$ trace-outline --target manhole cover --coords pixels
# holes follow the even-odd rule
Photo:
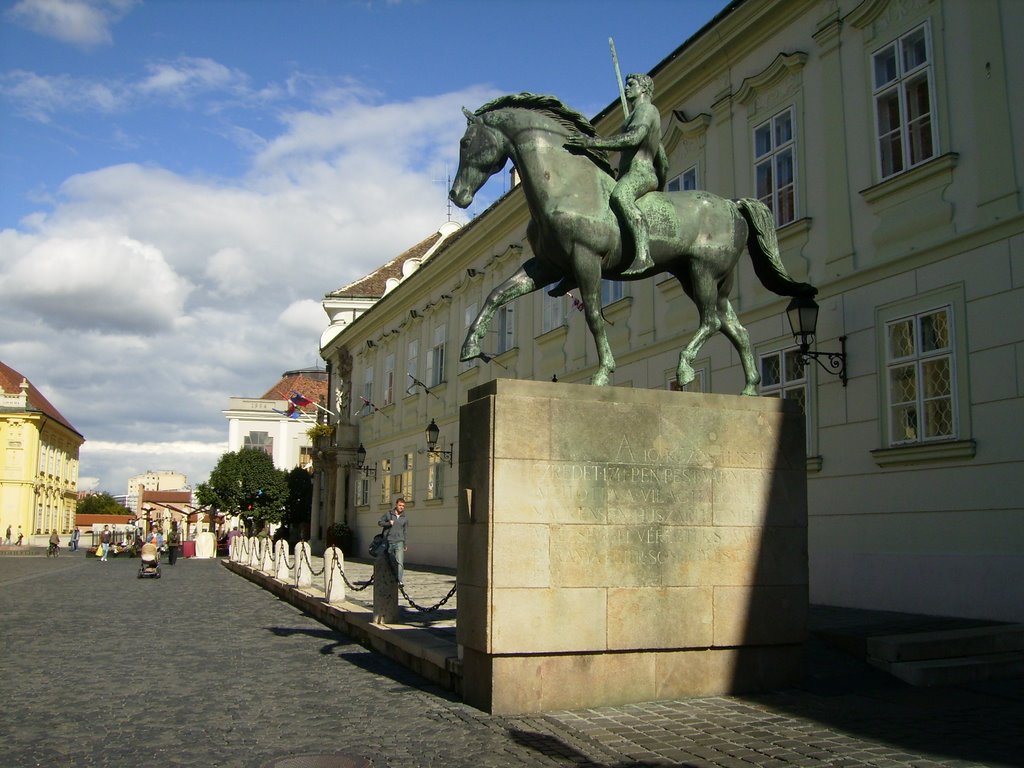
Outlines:
[[[275,760],[267,764],[264,768],[371,768],[372,763],[365,758],[338,754],[311,754],[292,756]]]

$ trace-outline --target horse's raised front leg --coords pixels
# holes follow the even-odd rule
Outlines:
[[[553,282],[562,276],[561,272],[546,262],[540,261],[536,256],[525,262],[514,274],[491,291],[479,313],[469,328],[460,355],[460,361],[464,362],[480,357],[482,353],[480,343],[487,333],[494,315],[500,307],[521,296],[525,295]]]
[[[601,265],[599,257],[591,251],[577,245],[573,254],[573,262],[576,281],[578,283],[587,323],[596,345],[598,356],[598,367],[591,380],[591,384],[597,386],[609,385],[611,373],[615,371],[615,363],[607,336],[601,301]]]

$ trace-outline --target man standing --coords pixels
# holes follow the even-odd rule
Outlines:
[[[181,541],[180,531],[177,523],[172,523],[171,529],[167,537],[168,561],[171,566],[175,565]]]
[[[108,562],[108,554],[112,538],[108,525],[104,525],[103,530],[100,535],[101,559],[102,562]]]
[[[380,520],[378,524],[389,529],[387,537],[388,545],[388,552],[397,566],[397,580],[399,586],[404,586],[404,555],[407,548],[407,518],[404,514],[406,501],[401,497],[396,500],[394,509],[384,515]]]
[[[80,539],[81,534],[79,529],[75,527],[72,532],[70,540],[70,552],[78,551],[79,547],[78,543]]]
[[[8,525],[5,536],[4,543],[6,545],[12,545],[12,526]]]
[[[653,79],[644,74],[629,74],[626,79],[624,94],[629,104],[630,112],[620,134],[606,138],[579,135],[568,138],[567,146],[620,151],[619,176],[610,198],[610,205],[624,230],[630,234],[634,247],[634,262],[622,275],[633,275],[642,273],[654,266],[650,254],[648,228],[636,201],[649,192],[664,189],[668,168],[667,156],[661,142],[661,120],[659,112],[652,102],[654,86]],[[623,255],[628,253],[624,237],[622,247]]]

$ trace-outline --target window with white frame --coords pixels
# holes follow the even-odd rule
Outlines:
[[[558,327],[565,325],[566,319],[566,298],[563,296],[553,297],[544,292],[542,303],[542,333],[550,331]]]
[[[436,386],[444,381],[445,350],[446,344],[446,325],[442,324],[434,329],[431,348],[428,355],[427,364],[427,386],[431,387]]]
[[[811,441],[811,426],[809,418],[807,369],[800,359],[799,348],[791,347],[759,355],[759,368],[761,376],[760,395],[768,397],[779,397],[799,403],[805,418],[805,429],[809,454]]]
[[[419,363],[419,339],[413,339],[408,342],[407,347],[406,366],[407,376],[404,384],[408,392],[415,380],[419,380],[419,371],[418,367]]]
[[[443,464],[440,456],[435,453],[428,454],[427,481],[427,499],[439,499],[443,498]]]
[[[389,405],[394,402],[394,383],[395,354],[391,353],[386,356],[384,362],[383,379],[382,406]]]
[[[935,156],[936,150],[933,115],[931,42],[928,25],[922,25],[887,45],[872,55],[873,82],[879,174],[882,180],[911,168]]]
[[[474,302],[467,305],[464,310],[463,319],[463,328],[464,334],[468,334],[469,329],[477,315],[477,304]],[[476,364],[476,360],[471,360],[460,363],[459,370],[464,371],[472,367]],[[483,350],[486,352],[489,350]]]
[[[601,280],[601,301],[603,307],[619,300],[624,297],[624,283],[621,281]]]
[[[509,350],[515,346],[515,324],[514,303],[511,302],[499,308],[496,314],[494,324],[496,339],[496,353],[500,354]]]
[[[370,496],[370,478],[361,472],[355,483],[355,497],[354,502],[356,506],[365,506],[369,504]]]
[[[772,210],[776,227],[782,227],[796,220],[796,206],[795,131],[794,110],[790,107],[754,128],[755,184],[757,198]]]
[[[273,438],[268,432],[260,431],[250,431],[243,439],[243,448],[248,449],[253,449],[262,451],[269,455],[273,456]]]
[[[362,395],[359,406],[359,412],[366,414],[373,414],[373,407],[370,405],[373,401],[374,377],[374,370],[372,366],[368,366],[364,369],[363,388]]]
[[[676,191],[688,191],[697,189],[697,170],[696,166],[692,166],[681,174],[671,180],[667,184],[667,191],[673,192]]]
[[[385,505],[390,504],[392,489],[392,475],[391,473],[392,463],[390,459],[383,459],[380,466],[381,480],[381,488],[380,502]]]
[[[957,434],[956,384],[953,339],[952,306],[945,306],[889,321],[886,325],[886,358],[889,419],[889,444],[893,446],[955,438]]]
[[[402,482],[402,491],[404,499],[409,503],[412,503],[414,494],[414,484],[413,480],[414,474],[414,453],[408,452],[403,455]]]

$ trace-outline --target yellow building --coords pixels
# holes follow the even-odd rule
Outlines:
[[[17,542],[19,531],[25,535],[24,543],[45,544],[45,537],[53,530],[68,534],[74,525],[80,448],[85,439],[64,416],[20,373],[0,361],[0,491],[0,533],[6,537],[9,528],[13,542]],[[32,542],[33,536],[41,537]]]

